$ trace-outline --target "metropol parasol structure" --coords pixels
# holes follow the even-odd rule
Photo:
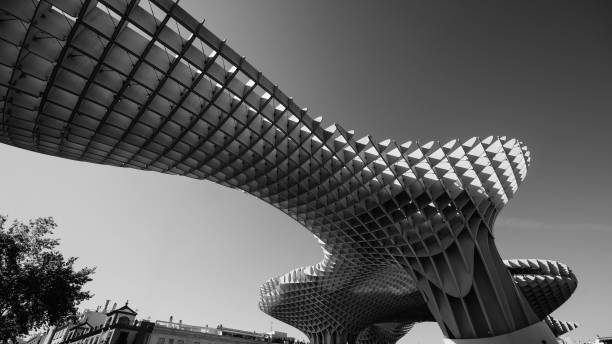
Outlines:
[[[474,138],[447,142],[376,142],[369,136],[360,137],[336,124],[325,128],[242,57],[176,3],[169,0],[5,0],[0,3],[0,142],[25,149],[70,159],[204,179],[248,192],[291,216],[319,239],[324,253],[323,260],[314,266],[299,268],[265,283],[261,288],[260,308],[266,313],[301,330],[316,344],[370,343],[393,344],[418,322],[437,321],[448,343],[554,343],[557,337],[577,326],[550,318],[550,314],[569,298],[578,284],[569,267],[556,261],[528,259],[502,260],[494,243],[493,230],[495,218],[525,178],[531,155],[523,142],[505,137]]]

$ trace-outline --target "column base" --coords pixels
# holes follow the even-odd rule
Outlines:
[[[534,344],[554,344],[558,343],[556,338],[546,323],[542,321],[529,326],[513,332],[498,336],[482,338],[462,339],[451,339],[445,338],[443,342],[445,344],[511,344],[515,343]]]

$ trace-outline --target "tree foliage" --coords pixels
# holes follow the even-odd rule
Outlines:
[[[74,264],[77,259],[73,257],[65,258],[57,249],[60,240],[50,237],[57,226],[52,218],[39,218],[25,223],[17,221],[8,224],[6,216],[0,216],[0,342],[26,334],[31,330],[46,326],[56,325],[64,323],[76,314],[78,303],[93,296],[88,292],[81,289],[90,280],[95,268],[75,269]]]

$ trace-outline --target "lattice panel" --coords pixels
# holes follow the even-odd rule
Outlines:
[[[327,257],[322,262],[314,266],[297,269],[269,281],[262,286],[260,306],[265,312],[297,327],[306,333],[313,333],[311,341],[316,342],[328,334],[344,334],[347,338],[358,337],[357,341],[373,340],[377,343],[394,343],[406,333],[413,326],[405,327],[406,331],[402,333],[396,331],[393,337],[371,324],[391,323],[399,329],[418,322],[432,321],[433,317],[427,307],[426,302],[404,270],[387,267],[370,267],[358,265],[351,266],[346,262],[341,267]],[[577,287],[576,277],[566,265],[555,261],[534,259],[515,259],[503,261],[514,282],[524,295],[540,319],[544,319],[568,299]],[[349,271],[356,277],[349,281],[344,277]],[[339,288],[338,281],[347,281]],[[556,328],[550,327],[556,333]]]
[[[167,0],[9,0],[0,3],[0,141],[17,147],[71,159],[205,179],[250,193],[283,211],[310,230],[324,245],[325,259],[316,266],[297,270],[262,286],[262,308],[324,342],[354,341],[359,331],[392,314],[410,308],[415,317],[435,319],[449,338],[485,337],[513,331],[537,322],[557,302],[536,304],[521,288],[544,290],[544,284],[525,280],[515,284],[495,247],[492,234],[495,217],[523,182],[531,157],[525,145],[516,139],[493,136],[446,142],[378,142],[369,136],[358,138],[337,124],[324,128],[320,118],[313,119],[247,61],[174,2]],[[276,297],[295,292],[301,301],[292,307],[271,306]],[[547,290],[562,293],[559,284],[546,282]],[[320,315],[302,318],[294,308]],[[401,303],[382,296],[387,293],[401,296]]]
[[[550,316],[547,316],[545,320],[545,321],[555,335],[556,336],[560,336],[564,334],[573,330],[579,326],[579,324],[572,322],[559,321]]]

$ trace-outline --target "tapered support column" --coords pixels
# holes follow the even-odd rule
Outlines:
[[[347,336],[334,331],[325,331],[321,333],[316,333],[309,335],[310,343],[315,344],[347,344]],[[354,335],[353,338],[353,343],[354,341]]]
[[[553,344],[557,343],[555,336],[545,322],[539,322],[537,323],[522,329],[513,332],[498,336],[485,338],[467,339],[449,339],[445,338],[443,342],[445,344],[513,344],[517,343],[524,344]]]
[[[513,281],[498,252],[489,228],[481,222],[478,226],[464,228],[453,243],[440,252],[427,257],[418,257],[413,262],[413,267],[417,277],[419,288],[424,295],[429,308],[446,336],[459,339],[492,337],[514,332],[538,322],[538,319],[523,295]]]

